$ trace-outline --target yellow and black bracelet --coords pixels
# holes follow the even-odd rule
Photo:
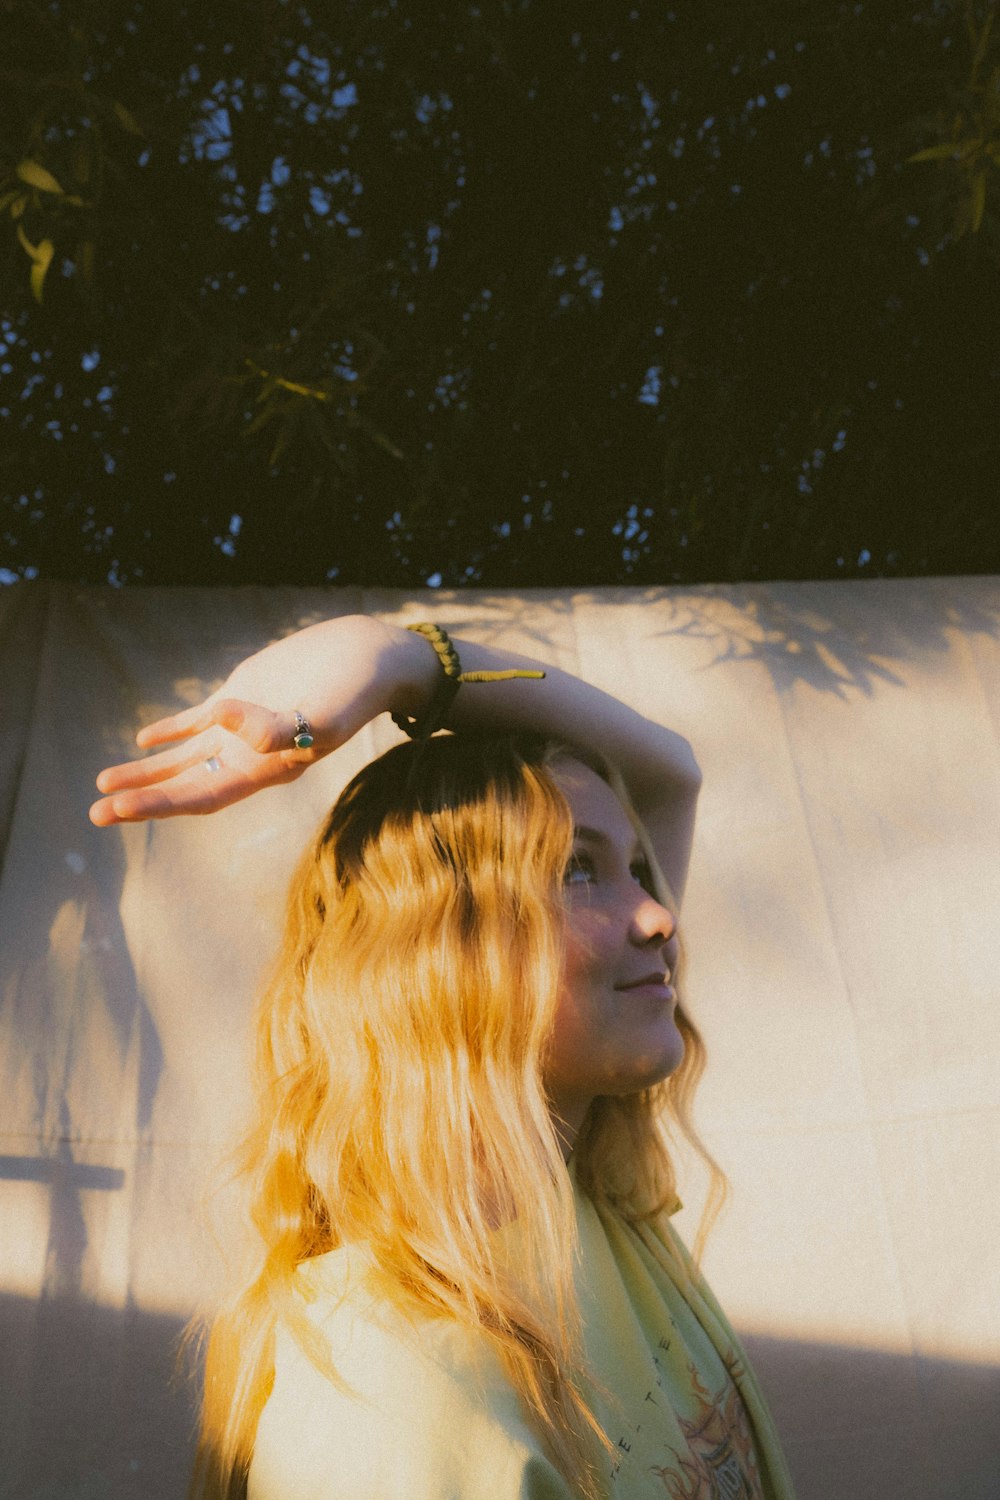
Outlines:
[[[422,622],[405,627],[410,630],[425,636],[434,648],[442,667],[443,675],[430,701],[418,717],[392,712],[393,722],[413,740],[427,739],[443,726],[460,685],[470,683],[510,680],[515,678],[540,679],[545,678],[545,672],[538,670],[512,669],[463,673],[458,653],[447,634],[441,627],[429,622]]]

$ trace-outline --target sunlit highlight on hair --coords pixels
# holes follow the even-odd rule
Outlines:
[[[373,1252],[379,1291],[399,1305],[448,1317],[491,1344],[575,1494],[593,1497],[597,1459],[608,1443],[587,1403],[579,1314],[573,1283],[574,1219],[571,1187],[545,1096],[541,1062],[555,1011],[562,968],[562,878],[572,847],[572,812],[547,768],[560,754],[573,753],[604,774],[636,821],[611,768],[535,736],[491,737],[463,734],[398,746],[364,768],[348,785],[301,861],[290,888],[283,941],[256,1015],[255,1121],[238,1154],[257,1247],[255,1265],[214,1318],[207,1347],[201,1433],[191,1495],[230,1500],[243,1495],[257,1423],[273,1383],[275,1328],[286,1323],[320,1369],[341,1384],[295,1287],[299,1264],[346,1243],[364,1242]],[[640,1095],[595,1101],[576,1145],[580,1185],[636,1221],[651,1220],[676,1194],[661,1112],[703,1151],[689,1123],[690,1097],[705,1060],[698,1032],[679,1011],[686,1058],[673,1077]],[[514,1220],[526,1256],[514,1275],[497,1251],[497,1228]]]

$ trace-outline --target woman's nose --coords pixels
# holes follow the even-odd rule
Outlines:
[[[633,917],[633,927],[637,941],[643,945],[656,941],[663,945],[671,939],[676,931],[676,921],[670,911],[651,896],[647,896],[636,910]]]

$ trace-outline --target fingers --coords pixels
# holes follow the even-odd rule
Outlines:
[[[185,739],[186,743],[139,760],[105,768],[97,778],[97,787],[105,796],[90,807],[90,820],[100,828],[118,823],[216,811],[267,786],[296,779],[324,751],[313,749],[298,750],[294,745],[295,712],[282,714],[237,698],[219,698],[148,725],[136,737],[142,747]]]
[[[109,794],[155,784],[177,775],[208,759],[209,749],[203,744],[152,755],[138,761],[128,762],[104,769],[97,777],[96,784],[101,793]]]
[[[109,799],[103,799],[92,804],[87,812],[91,822],[98,827],[112,826],[117,820],[115,816],[114,809]]]
[[[260,754],[267,754],[281,750],[294,750],[295,717],[293,712],[278,714],[257,704],[237,699],[221,699],[214,705],[213,716],[214,722],[233,733],[238,734],[243,741]]]
[[[96,826],[106,827],[121,823],[160,819],[187,814],[208,814],[222,809],[269,785],[275,785],[295,779],[305,771],[307,762],[302,761],[290,766],[277,756],[257,758],[250,769],[225,764],[217,757],[219,769],[212,771],[204,757],[178,774],[165,776],[151,784],[122,789],[94,803],[89,810],[90,821]]]
[[[159,720],[140,729],[136,736],[136,742],[142,749],[188,737],[207,727],[213,722],[213,700],[209,699],[204,703]]]
[[[202,778],[176,778],[147,787],[120,792],[94,803],[89,810],[90,821],[99,827],[107,827],[115,824],[165,818],[182,814],[202,814],[219,810],[257,790],[238,774],[214,775],[203,768]]]
[[[209,699],[203,704],[158,721],[139,730],[136,741],[143,749],[189,737],[216,725],[235,733],[261,755],[284,749],[292,749],[296,725],[294,711],[280,714],[254,703],[234,698]]]

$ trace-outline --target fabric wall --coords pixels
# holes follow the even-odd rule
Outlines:
[[[708,1247],[706,1271],[756,1358],[804,1500],[989,1500],[1000,1498],[1000,1025],[1000,579],[950,579],[450,595],[341,590],[90,590],[40,584],[0,589],[0,1130],[0,1329],[6,1374],[0,1390],[0,1496],[13,1500],[173,1500],[182,1494],[191,1450],[192,1397],[171,1378],[174,1340],[201,1296],[210,1301],[220,1252],[201,1213],[214,1163],[243,1109],[249,1007],[273,943],[284,887],[300,848],[345,779],[399,736],[387,716],[302,779],[211,817],[97,831],[86,818],[97,770],[130,754],[137,726],[211,690],[238,660],[270,639],[328,615],[364,611],[397,623],[434,617],[455,634],[520,650],[582,675],[691,739],[706,777],[682,925],[690,954],[689,1000],[710,1045],[698,1122],[733,1181],[734,1199]],[[681,1229],[692,1238],[702,1186],[690,1179]],[[228,1204],[223,1191],[211,1211],[224,1244]]]

